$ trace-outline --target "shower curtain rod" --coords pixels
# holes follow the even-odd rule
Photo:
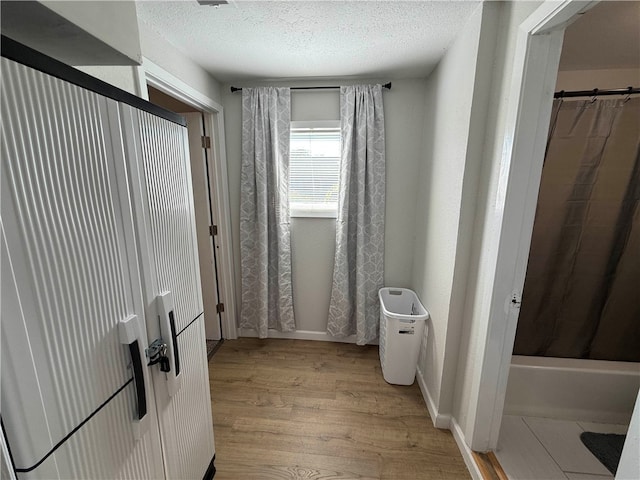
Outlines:
[[[640,94],[640,88],[635,88],[630,86],[625,88],[602,90],[596,88],[592,90],[570,91],[566,91],[562,90],[554,93],[554,98],[588,97],[602,96],[617,95],[623,95]]]
[[[290,90],[313,90],[334,89],[339,89],[340,86],[308,86],[306,87],[291,87]],[[232,93],[239,92],[237,91],[242,91],[242,87],[237,87],[231,86],[230,89]],[[392,82],[387,83],[382,85],[383,88],[391,90]]]

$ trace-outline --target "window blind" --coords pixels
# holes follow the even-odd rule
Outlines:
[[[290,169],[289,173],[290,181],[289,196],[290,206],[294,215],[306,212],[312,217],[314,212],[335,214],[337,210],[340,167],[341,136],[339,128],[292,128],[290,142]]]

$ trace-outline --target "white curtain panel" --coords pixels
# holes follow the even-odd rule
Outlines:
[[[267,338],[269,327],[283,332],[295,330],[293,303],[288,193],[289,171],[290,115],[290,88],[261,87],[257,88],[242,88],[242,151],[240,225],[242,287],[242,303],[240,327],[256,330],[260,338]]]
[[[357,344],[363,345],[378,337],[379,307],[377,292],[383,286],[384,264],[385,167],[385,139],[382,85],[357,85],[340,88],[341,101],[342,156],[338,216],[336,224],[336,251],[327,332],[335,337],[343,337],[355,334]]]

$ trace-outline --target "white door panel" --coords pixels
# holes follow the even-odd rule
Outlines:
[[[165,291],[172,292],[174,298],[176,323],[179,331],[203,312],[194,219],[193,197],[186,139],[186,128],[169,121],[122,104],[124,130],[132,133],[130,138],[125,138],[132,181],[136,185],[132,192],[135,214],[139,231],[139,242],[143,272],[143,288],[146,298],[147,311],[156,310],[154,303],[156,296]]]
[[[30,315],[30,305],[21,306],[16,286],[13,266],[9,257],[3,226],[0,240],[1,256],[0,260],[2,267],[1,284],[2,307],[0,316],[1,390],[2,395],[0,403],[3,422],[9,434],[14,433],[11,437],[14,463],[22,467],[29,467],[46,454],[58,440],[64,437],[65,433],[60,419],[54,415],[49,422],[36,368],[34,362],[29,360],[28,354],[30,349],[29,338],[26,327],[25,315]],[[44,389],[52,389],[50,377],[46,376],[40,380]],[[13,414],[13,412],[24,412],[24,414]]]
[[[1,207],[2,227],[2,365],[1,378],[2,418],[17,469],[26,469],[38,462],[132,379],[129,348],[120,342],[118,323],[133,316],[142,317],[142,304],[137,278],[132,278],[129,266],[136,253],[126,240],[132,236],[131,216],[127,197],[121,202],[116,180],[115,165],[124,161],[122,147],[114,148],[114,136],[119,137],[115,101],[3,58],[1,103],[2,121]],[[103,448],[98,435],[78,441],[82,427],[57,452],[77,443],[79,458],[87,458]],[[159,441],[145,437],[130,449],[140,458],[160,458]],[[134,414],[120,409],[126,418],[108,421],[109,425],[127,424],[126,430],[108,432],[132,440]],[[56,452],[44,463],[57,465],[54,471],[84,472],[83,467],[60,463]],[[29,475],[41,478],[58,478],[44,464]],[[141,464],[133,468],[140,478],[157,473]],[[137,398],[122,391],[117,397],[133,402]],[[153,393],[148,389],[147,404],[153,406]],[[149,427],[157,433],[155,419]],[[140,338],[142,352],[147,338]]]
[[[171,371],[163,374],[157,366],[152,367],[158,414],[167,477],[181,479],[202,478],[214,454],[214,449],[206,350],[202,312],[203,312],[195,226],[194,211],[186,128],[123,105],[122,118],[125,132],[132,132],[125,140],[130,176],[133,185],[132,194],[139,246],[149,341],[161,337],[168,345]],[[176,358],[179,358],[180,373],[176,376]],[[169,321],[172,317],[176,328],[171,330]]]
[[[181,388],[169,401],[162,401],[159,395],[158,415],[163,435],[163,446],[170,455],[171,460],[167,462],[167,478],[202,479],[214,452],[214,435],[213,431],[206,348],[203,316],[200,317],[178,334],[178,345],[183,380]],[[170,397],[164,396],[165,400]]]
[[[0,477],[4,480],[16,480],[13,464],[11,460],[7,445],[5,436],[3,431],[0,431]]]
[[[17,479],[76,479],[80,480],[93,479],[164,479],[162,461],[148,453],[159,447],[157,435],[145,435],[140,441],[134,438],[132,419],[136,413],[134,384],[130,382],[53,453],[44,460],[37,468],[27,473],[18,473]]]

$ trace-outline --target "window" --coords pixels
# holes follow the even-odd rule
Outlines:
[[[327,122],[291,122],[289,186],[290,215],[294,217],[336,217],[337,213],[340,166],[341,138],[339,121]]]

